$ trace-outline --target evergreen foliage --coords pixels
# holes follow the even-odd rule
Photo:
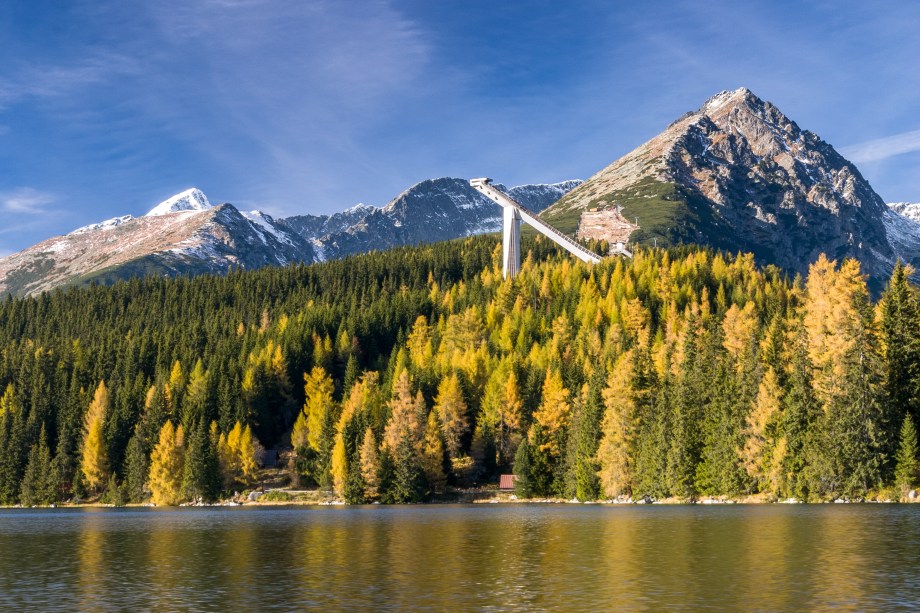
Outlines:
[[[902,497],[906,496],[908,492],[920,479],[920,449],[918,449],[918,441],[916,428],[912,416],[908,413],[905,417],[900,433],[900,439],[896,459],[895,484],[899,489]]]
[[[806,280],[789,281],[776,267],[757,268],[751,255],[728,256],[697,247],[638,251],[632,260],[609,258],[592,267],[573,261],[542,238],[524,238],[525,260],[515,280],[502,279],[495,238],[477,238],[369,254],[321,264],[177,279],[138,279],[105,287],[75,288],[0,302],[0,504],[43,503],[118,491],[128,500],[173,504],[254,483],[261,447],[294,450],[292,466],[303,484],[334,488],[350,501],[417,501],[450,485],[488,483],[514,467],[519,494],[538,496],[654,498],[761,494],[768,497],[805,499],[858,498],[910,481],[910,437],[903,432],[920,417],[920,300],[908,267],[898,266],[881,301],[873,305],[857,263],[818,259]]]

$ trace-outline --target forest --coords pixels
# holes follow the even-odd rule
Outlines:
[[[702,248],[638,249],[633,260],[611,257],[594,266],[576,262],[539,237],[525,237],[522,270],[512,281],[501,278],[501,245],[493,235],[350,257],[339,261],[189,278],[145,278],[0,302],[0,504],[36,505],[96,499],[112,503],[215,501],[255,483],[263,450],[280,451],[295,487],[330,489],[348,503],[395,503],[445,499],[452,490],[495,484],[500,473],[514,472],[518,497],[590,500],[698,500],[705,497],[822,500],[903,499],[919,480],[916,422],[920,413],[920,298],[909,267],[898,264],[882,296],[871,296],[857,261],[816,260],[807,277],[791,279],[775,266],[759,267],[751,254],[731,255]]]

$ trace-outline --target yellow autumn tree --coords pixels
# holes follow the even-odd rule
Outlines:
[[[110,408],[110,396],[103,380],[101,381],[96,390],[92,401],[84,418],[84,437],[81,464],[81,469],[88,487],[92,490],[96,490],[105,482],[108,472],[108,461],[103,434],[103,425]]]
[[[743,364],[743,358],[751,350],[757,326],[757,317],[754,310],[754,302],[748,302],[742,309],[733,303],[725,314],[722,325],[724,334],[723,339],[723,345],[732,357],[737,368],[741,368]]]
[[[243,426],[238,420],[228,434],[220,434],[218,441],[218,458],[223,479],[228,486],[239,478],[250,479],[255,478],[257,471],[257,457],[261,446],[253,434],[250,426]]]
[[[440,428],[436,413],[433,411],[428,414],[422,453],[422,467],[431,490],[436,493],[442,493],[446,485],[446,476],[443,469],[444,453],[444,447],[441,439]]]
[[[367,427],[359,452],[359,456],[361,467],[361,473],[364,483],[364,494],[367,499],[375,499],[379,494],[379,488],[380,484],[379,477],[379,458],[377,448],[378,446],[372,429]]]
[[[302,410],[298,415],[292,430],[291,439],[291,444],[295,451],[298,449],[307,447],[309,443],[308,434],[309,430],[307,416]]]
[[[634,353],[630,350],[620,357],[609,372],[607,384],[602,393],[604,405],[604,415],[601,427],[602,435],[597,454],[598,463],[600,467],[598,474],[604,494],[611,498],[631,495],[632,491],[636,439],[639,425],[638,411],[631,387]]]
[[[772,368],[767,368],[760,383],[757,396],[750,413],[746,418],[743,430],[744,442],[739,454],[744,468],[748,475],[762,487],[770,485],[766,483],[772,455],[767,430],[770,423],[780,411],[780,396],[781,392],[776,374]]]
[[[332,453],[331,464],[331,470],[333,481],[333,486],[335,493],[339,496],[343,496],[344,494],[348,471],[348,461],[344,438],[341,431],[337,434]]]
[[[19,406],[16,398],[15,389],[12,383],[8,383],[6,387],[4,393],[0,399],[0,418],[8,414],[12,416],[17,412]]]
[[[435,402],[434,410],[439,418],[446,448],[451,459],[455,459],[460,455],[463,438],[469,429],[468,411],[462,391],[459,377],[455,372],[441,380]]]
[[[857,305],[866,299],[866,287],[857,261],[848,259],[837,269],[834,262],[829,260],[822,254],[810,268],[806,288],[805,311],[803,321],[808,339],[808,356],[815,367],[814,386],[819,398],[826,404],[833,395],[839,392],[842,387],[846,361],[845,356],[853,351],[860,326],[868,322],[862,321]]]
[[[171,420],[167,420],[159,434],[159,440],[151,455],[148,482],[154,503],[158,505],[173,506],[182,501],[182,483],[184,459],[184,430],[180,424],[178,428],[174,427]]]
[[[322,367],[315,366],[310,373],[304,375],[305,404],[302,411],[306,416],[307,442],[312,449],[319,452],[322,446],[323,427],[333,408],[333,399],[334,385],[332,380]]]
[[[546,440],[541,446],[541,450],[552,456],[558,457],[561,452],[561,438],[569,424],[571,415],[570,396],[569,391],[565,387],[560,373],[556,370],[549,368],[542,389],[542,399],[538,409],[534,413],[533,418],[541,427]]]
[[[260,446],[252,432],[251,428],[248,424],[243,430],[240,440],[238,452],[240,471],[243,477],[249,479],[255,479],[257,471],[257,457]]]
[[[404,370],[400,374],[394,386],[394,395],[387,404],[391,414],[384,431],[384,444],[394,456],[402,437],[407,430],[418,448],[424,433],[425,406],[423,397],[419,395],[413,396],[409,380],[408,373]]]
[[[510,465],[521,436],[522,404],[516,372],[510,361],[506,361],[493,371],[487,382],[483,397],[480,427],[491,433],[494,442],[499,465]]]

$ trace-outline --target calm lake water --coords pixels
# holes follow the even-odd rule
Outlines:
[[[559,611],[692,609],[739,610],[887,610],[920,608],[920,505],[704,506],[462,505],[454,506],[379,507],[51,510],[0,510],[0,610],[256,610],[420,610],[457,611],[554,610]]]

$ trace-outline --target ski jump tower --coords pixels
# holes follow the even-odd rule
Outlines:
[[[541,220],[533,213],[490,184],[491,178],[479,178],[470,180],[470,185],[503,208],[503,278],[513,277],[519,272],[521,258],[520,249],[520,223],[524,221],[545,236],[584,262],[595,263],[600,262],[600,257],[560,231]],[[625,248],[617,250],[625,255],[632,256]]]

